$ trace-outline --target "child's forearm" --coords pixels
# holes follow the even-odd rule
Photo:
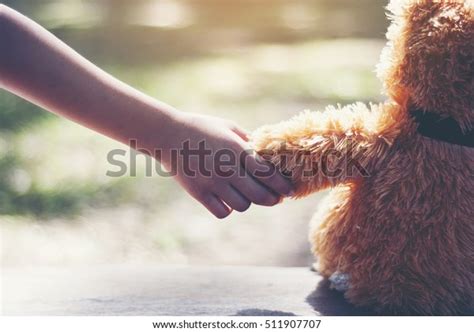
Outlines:
[[[124,143],[128,143],[131,138],[138,139],[140,145],[146,147],[167,145],[166,139],[179,112],[164,104],[160,103],[112,77],[82,57],[46,30],[26,17],[0,4],[0,86],[36,104]],[[153,133],[153,137],[147,137],[146,133]]]

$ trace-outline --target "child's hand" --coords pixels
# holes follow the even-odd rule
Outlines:
[[[282,197],[290,194],[291,184],[268,164],[258,161],[247,145],[247,138],[244,131],[231,122],[213,117],[181,113],[173,125],[173,129],[162,155],[161,161],[167,168],[176,172],[178,181],[191,195],[199,201],[218,218],[224,218],[230,214],[232,210],[245,211],[253,203],[260,205],[272,206],[280,202]],[[171,150],[179,151],[179,158],[170,157]],[[261,171],[260,176],[256,176],[255,171]],[[220,156],[221,164],[217,161]]]

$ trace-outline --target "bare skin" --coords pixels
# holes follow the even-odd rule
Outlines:
[[[247,149],[245,132],[233,123],[226,120],[181,112],[136,90],[101,70],[33,21],[0,3],[0,87],[5,89],[45,109],[85,126],[125,144],[129,144],[131,140],[136,140],[139,149],[154,151],[158,149],[163,152],[158,159],[165,167],[177,171],[176,179],[182,187],[218,218],[224,218],[234,210],[245,211],[252,203],[268,206],[274,205],[291,192],[291,184],[278,173],[263,177],[255,177],[255,170],[266,170],[268,166],[258,161],[254,155],[248,155],[245,164],[237,163],[229,168],[236,174],[242,173],[242,167],[248,176],[218,176],[210,165],[211,175],[207,176],[198,173],[194,176],[190,176],[183,171],[182,161],[166,157],[171,150],[180,149],[184,141],[189,141],[191,146],[197,146],[198,142],[205,141],[211,155],[222,149],[231,150],[237,157]],[[190,168],[197,169],[192,160]]]

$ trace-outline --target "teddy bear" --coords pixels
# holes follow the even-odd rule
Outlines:
[[[377,73],[383,84],[386,102],[368,105],[357,103],[343,107],[329,107],[321,112],[305,111],[286,122],[260,127],[252,134],[251,141],[256,151],[292,180],[296,199],[324,189],[332,189],[311,221],[309,238],[317,260],[316,269],[352,304],[383,314],[408,315],[449,315],[470,314],[474,312],[474,6],[471,0],[391,0],[387,8],[391,22],[387,34],[388,42],[382,53]]]

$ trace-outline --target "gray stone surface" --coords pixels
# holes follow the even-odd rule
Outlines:
[[[2,314],[7,315],[204,315],[343,315],[365,314],[348,305],[339,293],[329,290],[327,283],[317,274],[306,268],[225,267],[164,267],[119,265],[121,266],[97,266],[66,268],[31,268],[27,269],[7,268],[2,269]]]

